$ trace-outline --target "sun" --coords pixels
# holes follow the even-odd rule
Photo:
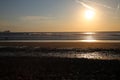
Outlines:
[[[93,19],[95,15],[95,12],[92,10],[86,10],[85,13],[85,18],[89,20]]]

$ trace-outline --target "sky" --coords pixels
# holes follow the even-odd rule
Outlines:
[[[120,5],[120,0],[0,0],[0,31],[4,31],[9,30],[13,32],[73,32],[92,31],[120,31],[120,8],[119,3]],[[87,11],[93,11],[94,13],[92,19],[88,19],[85,17],[86,13],[85,12]]]

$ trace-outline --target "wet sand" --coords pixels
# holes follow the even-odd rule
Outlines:
[[[0,46],[34,46],[43,47],[47,48],[45,47],[50,48],[120,48],[120,43],[116,42],[117,43],[113,43],[107,42],[109,43],[101,42],[0,42]]]

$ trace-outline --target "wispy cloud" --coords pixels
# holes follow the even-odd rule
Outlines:
[[[26,16],[19,18],[24,21],[42,21],[49,20],[53,20],[55,18],[53,17],[41,16]]]

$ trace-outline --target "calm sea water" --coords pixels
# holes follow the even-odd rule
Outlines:
[[[12,32],[8,33],[4,32],[1,32],[0,35],[0,42],[120,42],[120,32],[60,32],[62,33],[58,32],[47,32],[41,33],[43,32],[36,32],[38,33],[34,32],[18,33]]]

